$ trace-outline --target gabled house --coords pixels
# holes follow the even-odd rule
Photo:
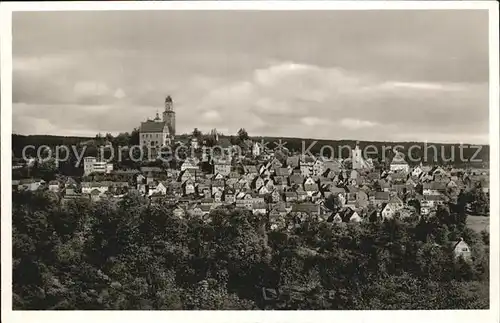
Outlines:
[[[280,167],[282,168],[277,168],[274,170],[274,174],[275,176],[279,176],[288,177],[290,174],[289,170],[286,168]]]
[[[298,201],[304,201],[306,200],[308,196],[306,192],[302,187],[303,186],[298,186],[297,190],[296,188],[297,197]]]
[[[267,205],[264,203],[254,203],[252,206],[252,213],[255,214],[266,214],[267,212]]]
[[[271,193],[271,198],[273,203],[277,203],[281,201],[282,199],[282,195],[280,191],[276,189],[274,189]]]
[[[224,180],[213,180],[211,184],[211,192],[213,196],[217,191],[223,192],[222,191],[224,190],[225,186]]]
[[[369,200],[371,201],[372,205],[381,205],[385,203],[388,203],[390,197],[389,192],[372,192],[374,193],[370,195]]]
[[[262,186],[261,187],[257,189],[257,193],[260,195],[265,195],[269,193],[270,193],[269,189],[264,185]]]
[[[461,257],[462,258],[466,261],[470,261],[471,259],[471,249],[469,245],[461,238],[460,240],[456,241],[451,241],[450,244],[453,254],[456,259]]]
[[[304,190],[306,193],[308,197],[312,197],[315,192],[316,194],[319,190],[318,184],[314,183],[307,183],[307,180],[305,185],[304,183]]]
[[[59,192],[61,189],[61,185],[59,181],[56,181],[54,180],[49,182],[48,187],[49,191],[55,192]]]
[[[264,186],[264,180],[260,176],[256,176],[252,181],[252,183],[251,188],[257,190],[261,187]]]
[[[363,220],[357,212],[354,212],[349,218],[349,222],[351,222],[358,223],[363,221]]]
[[[304,182],[304,177],[300,175],[294,174],[289,176],[289,186],[291,186],[295,184],[298,185],[302,185]]]
[[[216,191],[213,195],[214,200],[216,203],[220,203],[222,202],[223,192],[221,191]]]
[[[285,201],[287,202],[291,202],[298,201],[298,196],[296,192],[292,191],[288,191],[283,193]]]
[[[186,195],[196,194],[195,193],[195,185],[194,181],[190,180],[186,180],[186,181],[182,183],[183,194]]]

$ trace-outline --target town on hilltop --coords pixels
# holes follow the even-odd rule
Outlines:
[[[375,166],[371,159],[364,159],[358,146],[354,147],[350,159],[336,159],[290,152],[285,148],[272,150],[249,138],[247,132],[241,129],[236,140],[220,139],[216,130],[212,131],[210,145],[222,148],[210,150],[197,129],[187,139],[175,142],[175,113],[172,99],[169,95],[165,101],[165,110],[161,119],[157,113],[155,119],[140,123],[138,137],[141,145],[160,150],[164,145],[183,144],[196,153],[169,164],[155,162],[153,166],[125,167],[116,161],[107,162],[95,157],[85,157],[83,163],[84,175],[80,178],[60,176],[47,182],[42,179],[27,179],[13,180],[12,187],[16,190],[33,190],[46,189],[55,194],[61,203],[76,199],[95,201],[106,199],[117,201],[130,194],[137,194],[148,198],[150,204],[171,204],[177,217],[198,217],[210,222],[210,212],[221,206],[233,206],[267,217],[269,230],[292,229],[310,220],[335,224],[369,221],[373,222],[396,218],[402,219],[434,216],[443,207],[459,213],[475,213],[485,215],[489,212],[489,175],[486,169],[464,169],[449,167],[418,165],[411,168],[400,153],[396,153],[388,167]]]

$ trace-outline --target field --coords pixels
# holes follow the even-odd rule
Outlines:
[[[467,218],[467,224],[469,227],[477,232],[479,232],[483,230],[485,230],[489,232],[489,217],[483,216],[475,216],[469,215]]]

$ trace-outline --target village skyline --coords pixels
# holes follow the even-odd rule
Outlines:
[[[488,143],[488,58],[487,13],[478,11],[424,11],[264,12],[147,12],[124,12],[14,13],[13,21],[13,132],[23,134],[45,134],[69,136],[95,136],[98,132],[116,134],[134,129],[141,122],[162,111],[162,99],[169,94],[175,99],[178,133],[190,133],[194,127],[204,131],[214,128],[229,136],[243,126],[252,136],[260,136],[355,140]],[[133,20],[134,27],[123,22]]]

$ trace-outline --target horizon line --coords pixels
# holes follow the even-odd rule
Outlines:
[[[362,142],[385,143],[425,143],[443,145],[454,145],[458,144],[465,145],[471,145],[490,146],[489,142],[487,143],[456,142],[445,142],[422,140],[401,140],[397,141],[391,140],[372,140],[350,139],[341,138],[339,139],[314,138],[300,137],[278,136],[268,135],[257,135],[253,136],[249,135],[249,138],[262,138],[266,137],[271,138],[294,139],[308,140],[329,141],[350,141],[362,143]],[[84,139],[94,139],[96,136],[70,135],[44,134],[28,134],[14,133],[14,132],[10,135],[26,136],[24,137],[33,136],[40,136],[81,138]],[[185,136],[189,136],[191,133],[181,133],[183,134],[176,135],[176,137]],[[234,135],[229,135],[221,133],[220,136],[225,137],[236,136]],[[117,136],[112,134],[113,138]],[[106,134],[102,134],[104,138]],[[130,134],[132,132],[126,132]]]

